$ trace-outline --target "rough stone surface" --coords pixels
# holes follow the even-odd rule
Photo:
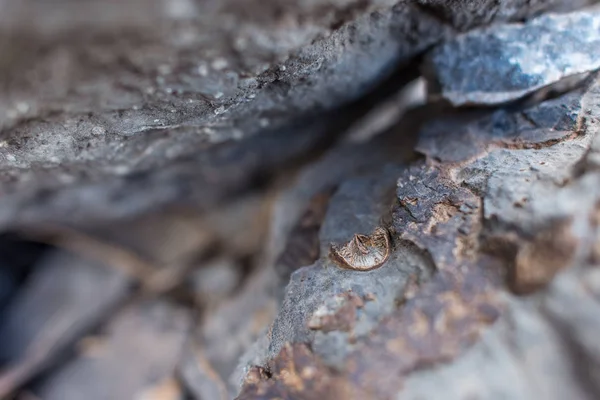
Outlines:
[[[268,127],[276,127],[306,111],[329,110],[362,94],[390,68],[412,57],[451,33],[454,29],[416,2],[367,1],[253,2],[199,2],[188,0],[130,0],[120,6],[100,6],[97,0],[75,5],[69,0],[59,0],[50,9],[41,2],[10,0],[0,27],[9,34],[2,44],[6,50],[5,87],[0,105],[4,112],[0,155],[2,220],[5,224],[47,220],[51,214],[58,221],[125,216],[188,197],[201,202],[222,200],[220,192],[253,184],[248,174],[260,165],[275,169],[272,155],[282,153],[278,161],[307,150],[293,141],[273,142],[259,155],[252,145],[231,145]],[[501,19],[521,18],[558,5],[555,1],[518,2],[505,0],[494,4],[494,15]],[[474,25],[490,22],[477,16],[489,12],[489,1],[471,1],[466,10],[478,10],[469,21]],[[466,15],[462,4],[439,2],[427,6],[443,7],[445,15]],[[226,160],[214,157],[225,145]],[[277,132],[279,137],[287,137],[287,128]]]
[[[595,23],[597,8],[559,16],[594,1],[536,0],[213,0],[35,1],[4,0],[0,6],[0,213],[0,248],[14,245],[8,256],[30,249],[27,240],[39,240],[77,253],[67,258],[62,248],[49,250],[55,257],[40,263],[38,249],[29,258],[0,260],[0,274],[17,264],[19,272],[0,277],[0,294],[9,302],[0,311],[4,360],[0,360],[0,398],[181,400],[185,399],[282,399],[507,398],[599,398],[598,316],[600,244],[600,190],[599,87],[590,54],[572,58],[596,40],[596,30],[576,49],[555,50],[582,39],[586,20]],[[455,45],[447,61],[458,60],[452,73],[473,78],[474,51],[497,50],[502,32],[531,33],[524,41],[539,52],[521,52],[523,40],[509,40],[525,68],[527,57],[585,66],[584,70],[548,70],[493,107],[461,108],[439,98],[414,97],[424,61]],[[342,269],[329,258],[330,243],[343,244],[356,234],[369,234],[377,225],[390,231],[391,255],[381,267],[365,272]],[[494,71],[509,77],[502,54],[495,52]],[[568,29],[559,21],[582,22]]]
[[[430,122],[422,131],[416,149],[428,157],[446,163],[462,163],[471,161],[493,149],[504,148],[537,149],[569,139],[579,124],[578,116],[582,108],[581,93],[586,89],[580,89],[541,104],[531,106],[517,112],[507,108],[490,111],[466,111]]]
[[[598,267],[586,265],[561,275],[557,278],[546,293],[525,300],[510,298],[506,300],[508,306],[499,322],[483,334],[480,342],[454,363],[414,374],[407,379],[404,389],[398,398],[407,399],[423,399],[432,395],[431,381],[437,382],[445,388],[444,392],[448,399],[462,399],[469,397],[492,399],[525,399],[540,396],[550,399],[574,398],[592,399],[597,397],[599,389],[595,376],[598,372],[597,347],[589,341],[593,334],[600,326],[598,315],[600,308],[598,301]]]
[[[300,6],[290,3],[279,7],[275,2],[239,8],[214,4],[210,7],[183,1],[191,10],[183,19],[159,14],[157,28],[142,25],[140,36],[128,40],[115,38],[113,33],[102,42],[93,35],[45,54],[46,59],[28,65],[32,77],[50,76],[43,82],[54,82],[61,92],[49,90],[51,95],[48,99],[37,95],[44,87],[35,80],[24,94],[19,87],[6,93],[8,106],[15,107],[21,104],[26,113],[6,120],[3,135],[2,210],[48,207],[33,215],[19,215],[18,220],[39,220],[51,213],[64,219],[72,219],[67,212],[57,208],[57,204],[87,216],[127,215],[153,205],[181,200],[198,191],[214,200],[214,191],[250,185],[248,173],[260,165],[271,167],[274,154],[282,161],[307,149],[297,142],[279,139],[267,146],[263,143],[236,145],[240,138],[251,136],[266,127],[274,131],[277,137],[289,139],[289,128],[275,130],[281,123],[309,111],[329,109],[359,96],[397,62],[409,59],[444,36],[449,30],[436,20],[409,4],[366,3],[358,8],[351,2]],[[226,30],[234,29],[238,20],[244,20],[238,39],[211,27],[229,17]],[[259,44],[267,48],[262,62],[251,60],[264,52],[252,51],[252,41],[262,38]],[[321,21],[300,22],[309,15],[324,17]],[[137,187],[135,199],[129,194],[134,183]],[[236,49],[235,44],[246,40],[245,48]],[[88,203],[84,210],[76,210],[81,201]],[[291,34],[297,43],[284,43]],[[317,120],[313,122],[315,133],[320,134]],[[328,23],[341,26],[331,32]],[[112,27],[98,26],[101,33]]]
[[[596,347],[591,339],[600,322],[595,282],[598,241],[598,172],[593,163],[599,124],[599,83],[594,78],[577,91],[535,105],[462,118],[466,125],[455,131],[456,125],[435,123],[439,135],[450,133],[456,140],[433,141],[432,129],[425,127],[420,147],[428,159],[398,170],[397,202],[378,209],[357,203],[348,193],[352,186],[362,193],[374,193],[347,181],[333,196],[321,230],[322,237],[339,239],[335,226],[346,226],[350,232],[370,228],[361,210],[391,210],[396,243],[410,243],[409,252],[419,251],[437,271],[428,281],[397,284],[404,291],[394,308],[378,311],[387,317],[374,320],[363,334],[356,334],[360,319],[371,302],[363,294],[373,281],[354,279],[352,290],[338,291],[334,297],[323,297],[322,292],[336,288],[341,277],[312,295],[320,280],[332,274],[324,261],[296,271],[290,280],[282,307],[270,337],[270,361],[262,364],[266,371],[289,357],[290,350],[280,342],[309,342],[314,360],[305,363],[313,368],[328,367],[321,380],[332,399],[359,387],[362,398],[431,398],[439,395],[438,379],[448,385],[450,398],[526,398],[544,396],[551,398],[597,398],[599,388],[593,376],[597,368]],[[305,378],[287,382],[276,377],[286,375],[275,368],[276,378],[249,373],[240,399],[251,393],[278,393],[281,398],[291,397]],[[498,146],[480,145],[504,136],[515,145]],[[345,209],[357,217],[340,218],[346,222],[327,223],[343,213]],[[528,299],[512,294],[539,292]],[[344,207],[334,206],[340,197],[349,203]],[[499,133],[489,133],[490,117]],[[558,126],[559,139],[539,140],[554,135]],[[302,301],[306,299],[318,299],[316,306]],[[372,272],[389,270],[392,263]],[[383,173],[375,182],[385,182]],[[535,117],[523,118],[524,112]]]
[[[600,68],[600,59],[596,55],[596,49],[600,43],[600,9],[596,7],[589,10],[557,15],[545,15],[522,24],[501,25],[468,32],[435,48],[428,56],[425,70],[428,76],[433,95],[438,94],[456,106],[469,105],[491,105],[504,103],[524,96],[538,89],[575,75],[589,72]]]
[[[571,95],[563,96],[566,116],[575,117],[571,135],[565,141],[549,144],[537,149],[517,148],[494,148],[477,160],[457,169],[462,171],[455,175],[484,198],[487,248],[493,253],[502,254],[517,272],[508,277],[517,291],[530,290],[532,275],[536,286],[547,284],[557,271],[562,271],[544,292],[529,298],[517,298],[508,294],[503,295],[504,311],[496,324],[484,333],[480,341],[462,357],[452,363],[410,375],[398,398],[417,399],[428,398],[436,393],[429,383],[434,380],[444,386],[446,397],[456,399],[471,397],[495,399],[506,398],[522,399],[535,397],[556,398],[596,398],[600,390],[594,377],[598,368],[597,351],[587,339],[600,327],[597,280],[598,264],[590,264],[598,237],[595,216],[599,195],[597,170],[587,162],[594,157],[593,143],[597,141],[600,111],[598,107],[598,82],[578,93],[579,105],[572,115]],[[467,160],[471,155],[466,147],[462,153]],[[546,103],[532,109],[544,110]],[[510,193],[519,188],[523,192]]]
[[[367,334],[380,319],[394,310],[398,302],[403,299],[405,288],[412,279],[419,282],[428,280],[434,271],[428,259],[418,252],[413,252],[411,248],[398,244],[385,265],[368,273],[341,269],[329,258],[329,246],[331,242],[349,239],[354,233],[369,232],[379,223],[392,201],[393,180],[388,179],[397,174],[398,169],[391,167],[387,171],[375,173],[361,178],[356,178],[343,184],[330,201],[327,214],[320,232],[321,248],[321,257],[314,265],[301,268],[294,272],[286,289],[286,296],[271,331],[271,344],[268,351],[271,357],[277,354],[285,342],[312,342],[314,351],[323,357],[326,362],[332,365],[343,366],[345,357],[352,347],[352,341]],[[356,313],[355,321],[345,321],[346,329],[334,329],[330,326],[320,328],[310,324],[311,320],[324,312],[336,313],[340,296],[358,298],[365,305],[351,312]]]
[[[536,1],[524,0],[511,0],[499,2],[494,0],[463,0],[455,1],[433,0],[417,0],[418,4],[422,7],[450,24],[454,27],[460,30],[465,30],[481,24],[498,23],[512,19],[521,19],[531,15],[535,15],[544,10],[566,11],[582,7],[595,2],[587,0],[574,0],[567,3],[554,0],[540,0]]]
[[[343,398],[348,399],[369,398],[359,389],[349,390],[342,380],[330,375],[325,365],[303,344],[287,345],[282,350],[280,356],[273,360],[269,366],[268,375],[266,369],[254,368],[248,374],[245,392],[235,399],[240,400],[264,400],[276,398],[306,400],[320,398],[324,399]],[[263,381],[269,374],[272,378],[273,385],[264,385]]]

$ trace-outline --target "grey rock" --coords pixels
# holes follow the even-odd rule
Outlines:
[[[155,387],[161,385],[171,377],[179,359],[191,327],[190,313],[185,310],[163,302],[155,301],[137,304],[124,309],[107,325],[105,338],[99,338],[98,349],[91,347],[55,371],[34,389],[34,393],[42,398],[67,400],[84,398],[95,399],[127,399],[142,398]]]
[[[211,309],[204,318],[203,323],[196,335],[195,345],[214,374],[207,372],[207,367],[203,367],[203,376],[211,381],[201,390],[207,390],[215,385],[217,379],[230,395],[237,393],[245,372],[244,365],[239,365],[240,358],[251,357],[247,355],[250,349],[257,340],[265,335],[265,330],[269,323],[276,315],[277,307],[274,288],[278,277],[272,269],[264,267],[250,275],[236,294]]]
[[[77,204],[86,203],[86,210],[93,217],[96,202],[105,206],[97,214],[121,216],[148,209],[143,203],[158,205],[186,198],[191,182],[209,195],[215,186],[244,186],[247,175],[238,181],[214,185],[216,179],[203,183],[202,175],[234,175],[231,170],[253,170],[240,158],[231,157],[226,164],[198,155],[220,152],[222,145],[247,154],[244,158],[256,158],[255,163],[267,166],[272,154],[281,152],[282,148],[301,154],[303,147],[293,140],[278,145],[276,141],[260,144],[268,154],[255,157],[252,144],[234,145],[230,143],[277,127],[309,111],[332,109],[361,95],[397,63],[407,61],[444,36],[448,29],[433,18],[406,4],[391,7],[383,0],[346,15],[339,28],[331,32],[322,26],[300,26],[296,32],[288,29],[296,15],[277,29],[283,36],[270,32],[264,22],[250,20],[240,25],[237,35],[252,41],[268,31],[269,40],[263,38],[269,51],[255,54],[252,45],[222,56],[215,54],[228,48],[224,43],[231,35],[210,27],[225,18],[231,7],[234,17],[244,21],[243,10],[224,4],[204,15],[199,9],[189,22],[193,39],[191,43],[171,43],[184,29],[177,20],[169,29],[170,16],[154,16],[166,24],[151,29],[159,38],[136,39],[122,46],[113,38],[99,44],[92,40],[65,44],[62,51],[50,51],[44,60],[28,63],[32,77],[62,75],[65,69],[70,70],[72,79],[50,79],[58,88],[42,99],[36,90],[45,89],[42,82],[26,82],[32,88],[21,94],[23,108],[29,107],[27,113],[6,125],[3,145],[0,149],[0,170],[3,192],[16,194],[14,198],[3,197],[3,209],[46,203],[45,215],[69,214],[56,208],[57,202],[74,211]],[[268,24],[277,25],[277,18],[269,19],[275,5],[271,3],[256,7],[265,10],[264,15],[249,7],[247,12],[258,19],[268,19]],[[208,81],[224,94],[217,99],[197,87],[199,79]],[[145,175],[153,176],[157,176],[133,191],[131,181]],[[220,75],[228,73],[237,76],[235,82],[221,83]],[[285,35],[298,35],[295,43],[285,43]],[[281,137],[292,136],[287,127],[276,133]],[[80,88],[81,94],[69,97],[63,93]],[[310,121],[304,131],[312,131],[319,121]],[[120,198],[130,206],[125,209],[114,201]],[[311,44],[311,40],[325,31],[329,33]],[[250,60],[259,54],[266,59],[259,62]],[[306,36],[297,31],[316,28]],[[42,192],[49,196],[44,202],[39,196]],[[76,55],[85,52],[85,63]],[[34,106],[32,98],[44,103]],[[135,198],[122,193],[136,192]],[[126,103],[112,104],[117,98]],[[299,125],[307,125],[306,116]],[[321,135],[317,130],[311,140]],[[150,28],[139,28],[143,34]],[[183,177],[190,173],[199,177]],[[320,7],[317,16],[324,16]]]
[[[56,1],[51,7],[38,2],[9,0],[0,27],[8,39],[1,42],[6,55],[2,63],[6,84],[0,100],[0,121],[4,138],[0,145],[0,187],[5,195],[0,202],[5,213],[0,218],[8,224],[39,221],[53,216],[58,221],[128,216],[179,200],[221,201],[223,197],[213,192],[244,186],[251,178],[230,171],[255,171],[243,162],[215,165],[214,161],[199,161],[198,153],[218,152],[221,145],[251,137],[311,110],[330,110],[361,95],[391,69],[407,62],[454,31],[426,7],[444,8],[444,15],[466,19],[476,26],[490,21],[478,17],[489,12],[490,1],[471,1],[466,9],[455,2],[395,3],[389,0],[296,2],[252,1],[239,5],[236,0],[200,2],[183,0],[148,0],[143,8],[140,0],[128,0],[117,9],[96,0],[75,5],[69,0]],[[494,14],[501,20],[525,17],[556,6],[575,7],[580,3],[551,1],[505,1],[494,3]],[[288,152],[283,159],[306,150],[292,140],[284,144]],[[259,155],[260,165],[276,171],[270,156]],[[266,149],[268,155],[282,151],[274,140]],[[312,124],[304,130],[321,136]],[[241,146],[253,154],[252,146],[246,143]],[[219,171],[215,180],[205,181]],[[284,128],[279,137],[289,135]]]
[[[510,0],[499,2],[492,0],[472,0],[454,1],[432,0],[417,0],[418,4],[424,9],[439,17],[457,29],[464,31],[478,25],[504,22],[511,19],[522,19],[532,15],[536,15],[545,10],[550,10],[560,12],[565,12],[583,7],[595,2],[592,0],[574,0],[569,2],[565,2],[558,0],[538,0],[534,1],[526,0]]]
[[[475,105],[492,105],[504,103],[524,96],[540,88],[554,83],[571,76],[592,71],[600,68],[600,60],[596,55],[596,49],[600,43],[600,37],[597,30],[600,18],[600,10],[596,7],[567,14],[551,14],[542,16],[522,24],[499,25],[468,32],[444,43],[432,50],[427,58],[425,69],[431,87],[432,95],[439,95],[456,106]]]
[[[597,121],[598,109],[596,105],[600,97],[599,85],[597,81],[577,95],[581,98],[576,109],[570,105],[571,94],[561,100],[568,106],[563,108],[564,116],[571,126],[570,131],[578,133],[556,143],[542,146],[539,148],[496,148],[460,169],[458,176],[465,184],[484,196],[485,219],[492,220],[499,220],[504,226],[518,226],[525,232],[533,233],[543,223],[551,220],[578,214],[578,210],[590,207],[597,195],[597,190],[592,188],[595,180],[593,175],[574,181],[568,185],[576,171],[579,163],[590,155],[590,148],[597,135],[598,127]],[[547,102],[528,112],[545,110]],[[545,129],[554,135],[554,124]]]
[[[547,101],[524,108],[502,108],[491,111],[462,111],[449,116],[431,121],[421,131],[416,149],[433,160],[450,163],[470,163],[492,151],[499,148],[530,150],[567,140],[577,128],[580,114],[587,108],[588,99],[581,96],[589,90],[589,84],[581,88]]]
[[[590,292],[585,282],[598,274],[597,267],[587,267],[582,271],[571,270],[559,276],[547,292],[528,299],[507,298],[507,309],[496,325],[483,334],[481,340],[462,357],[447,365],[416,373],[407,378],[404,389],[397,398],[414,400],[429,398],[438,391],[430,382],[435,382],[444,387],[444,396],[449,399],[480,398],[491,399],[527,399],[539,397],[550,399],[562,399],[566,398],[589,399],[597,398],[600,389],[597,384],[598,364],[597,341],[590,339],[600,327],[600,305],[597,291]]]
[[[525,19],[547,9],[566,9],[588,2],[559,0],[492,0],[395,2],[390,0],[226,1],[126,0],[118,8],[99,1],[57,0],[47,4],[33,0],[4,1],[8,11],[0,16],[0,228],[47,223],[67,224],[97,232],[155,263],[185,266],[215,248],[245,259],[256,252],[261,237],[241,215],[257,213],[273,193],[265,184],[306,153],[317,153],[333,126],[347,128],[347,122],[363,115],[350,107],[391,71],[413,61],[417,55],[458,31],[494,21]],[[127,304],[95,336],[81,341],[75,354],[30,387],[34,395],[49,399],[152,398],[166,383],[172,397],[182,397],[181,388],[173,383],[175,374],[195,397],[216,398],[236,393],[250,365],[268,366],[284,349],[288,356],[301,359],[279,362],[277,391],[304,381],[318,381],[307,389],[323,394],[319,381],[369,389],[374,397],[388,398],[400,392],[403,378],[451,360],[476,341],[498,315],[496,296],[501,269],[515,260],[497,259],[480,251],[480,233],[524,235],[522,248],[536,247],[533,237],[551,218],[572,218],[568,231],[577,237],[574,257],[579,262],[599,248],[591,212],[598,202],[597,147],[593,142],[596,98],[587,94],[583,103],[578,103],[580,92],[546,102],[519,114],[504,110],[475,126],[484,132],[497,124],[503,125],[490,135],[477,135],[483,144],[474,151],[460,130],[454,140],[438,141],[432,131],[427,151],[461,164],[427,165],[424,161],[410,167],[394,167],[345,180],[331,200],[324,224],[320,227],[320,259],[293,272],[280,309],[276,310],[278,276],[265,262],[229,301],[202,301],[209,305],[192,341],[190,312],[161,299]],[[508,297],[506,315],[536,314],[537,328],[526,317],[514,324],[524,348],[534,347],[542,330],[551,339],[535,351],[551,352],[549,362],[560,362],[555,372],[565,374],[556,393],[575,396],[596,392],[594,380],[575,381],[562,354],[565,339],[590,358],[582,358],[591,373],[596,373],[595,355],[599,352],[591,331],[596,331],[595,288],[586,292],[577,280],[590,287],[599,279],[579,268],[564,274],[543,294],[530,301]],[[366,273],[341,269],[328,258],[329,242],[341,243],[386,222],[392,209],[405,211],[393,224],[393,251],[385,266]],[[77,333],[106,313],[107,303],[120,298],[129,281],[115,277],[114,287],[97,278],[95,305],[77,303],[66,308],[69,323],[77,315]],[[267,189],[265,197],[221,220],[214,211],[256,189]],[[228,276],[221,288],[197,287],[203,297],[230,296],[238,276]],[[198,218],[179,214],[180,224],[164,210],[190,204]],[[27,320],[32,330],[43,329],[48,315]],[[300,380],[286,366],[307,365]],[[51,301],[71,296],[71,291],[52,292]],[[346,173],[321,182],[320,193]],[[521,208],[517,203],[524,195],[537,198]],[[311,351],[325,362],[315,370]],[[57,344],[81,335],[62,334]],[[492,148],[490,142],[510,143],[505,148]],[[539,20],[516,26],[522,29],[540,24]],[[300,176],[308,181],[324,169]],[[573,19],[573,16],[549,16],[550,20]],[[79,291],[88,287],[64,280]],[[343,394],[312,398],[349,398]],[[382,96],[366,96],[374,105]],[[512,145],[525,141],[531,149]],[[582,309],[567,312],[581,301]]]
[[[594,338],[600,324],[597,263],[600,259],[598,202],[600,177],[596,164],[600,86],[595,78],[576,91],[535,105],[519,105],[496,112],[484,111],[446,128],[454,134],[453,140],[433,139],[446,133],[441,122],[436,131],[427,130],[421,149],[431,160],[346,181],[332,197],[321,231],[322,253],[330,241],[346,241],[353,233],[370,231],[391,208],[395,242],[399,245],[386,265],[367,274],[340,269],[323,255],[315,264],[292,273],[280,311],[272,327],[269,345],[260,366],[283,368],[282,376],[295,373],[284,368],[290,360],[305,368],[321,368],[321,361],[329,367],[307,391],[327,388],[325,398],[341,398],[362,389],[374,398],[423,399],[440,397],[440,386],[448,398],[598,398],[598,346]],[[253,392],[293,398],[296,388],[283,381],[257,377],[255,370],[244,386],[242,398],[263,398]],[[284,343],[308,343],[319,363],[301,355],[294,359],[294,349]],[[509,289],[517,290],[512,278],[535,286],[535,295],[517,297]],[[419,285],[411,285],[403,274],[430,271]],[[388,178],[397,179],[397,203],[384,199],[391,194]],[[298,380],[310,382],[315,377],[298,375]],[[368,301],[372,291],[377,302]],[[413,257],[412,268],[404,264]],[[420,248],[422,259],[415,258]]]
[[[46,368],[66,351],[73,346],[74,342],[92,329],[127,296],[130,281],[122,274],[101,262],[92,262],[64,252],[57,252],[48,256],[36,269],[24,289],[20,291],[4,312],[0,330],[1,348],[1,357],[9,366],[0,379],[0,391],[3,396],[16,385],[22,384],[33,376]]]
[[[598,376],[600,369],[599,350],[595,334],[600,327],[600,277],[597,262],[598,225],[597,220],[600,176],[594,162],[600,111],[598,104],[599,85],[597,81],[582,92],[579,110],[573,115],[579,123],[570,129],[578,133],[561,142],[536,149],[493,149],[465,167],[458,167],[457,179],[471,187],[483,196],[487,234],[509,236],[510,232],[517,237],[517,263],[530,237],[534,236],[552,221],[568,220],[570,233],[574,236],[575,250],[552,282],[542,291],[528,297],[516,297],[505,292],[502,296],[505,310],[495,325],[482,334],[480,341],[453,362],[410,374],[397,398],[417,400],[435,396],[437,389],[431,385],[432,380],[444,387],[444,395],[451,399],[478,398],[493,399],[564,398],[595,399],[599,394]],[[554,230],[555,247],[561,246],[562,236]],[[546,246],[543,253],[552,254],[552,246]],[[565,115],[570,115],[570,107],[565,107]]]
[[[354,339],[366,336],[379,321],[394,310],[404,296],[407,285],[414,279],[421,282],[427,281],[434,272],[431,262],[416,248],[398,242],[388,261],[380,268],[366,272],[353,271],[341,268],[329,259],[329,246],[331,242],[347,241],[356,233],[370,233],[375,226],[380,225],[390,209],[394,188],[394,179],[400,169],[390,166],[386,170],[347,180],[342,185],[330,201],[327,214],[320,232],[321,248],[321,258],[313,265],[301,268],[293,273],[286,288],[286,294],[277,317],[273,324],[267,358],[275,357],[286,342],[296,343],[309,342],[314,346],[314,351],[322,357],[326,363],[343,369],[345,357],[352,349]],[[349,295],[355,297],[365,305],[355,306],[356,318],[349,321],[346,328],[330,330],[326,327],[309,327],[316,315],[330,314],[335,317],[344,298]]]

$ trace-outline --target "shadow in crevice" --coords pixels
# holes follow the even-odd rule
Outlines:
[[[19,288],[25,281],[37,263],[52,247],[46,244],[41,243],[29,240],[14,232],[5,232],[0,234],[0,322],[5,308]]]

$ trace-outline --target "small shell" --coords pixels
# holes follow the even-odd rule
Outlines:
[[[389,232],[384,228],[378,227],[368,236],[360,234],[355,234],[351,240],[342,246],[331,245],[331,257],[344,268],[348,268],[353,270],[366,271],[374,269],[383,265],[389,257],[391,245]]]

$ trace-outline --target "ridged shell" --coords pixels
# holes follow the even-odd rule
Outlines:
[[[362,271],[368,271],[380,267],[386,262],[389,257],[391,244],[390,241],[389,232],[384,228],[378,227],[369,235],[355,234],[351,240],[342,246],[332,244],[331,249],[331,257],[339,264],[345,268]]]

